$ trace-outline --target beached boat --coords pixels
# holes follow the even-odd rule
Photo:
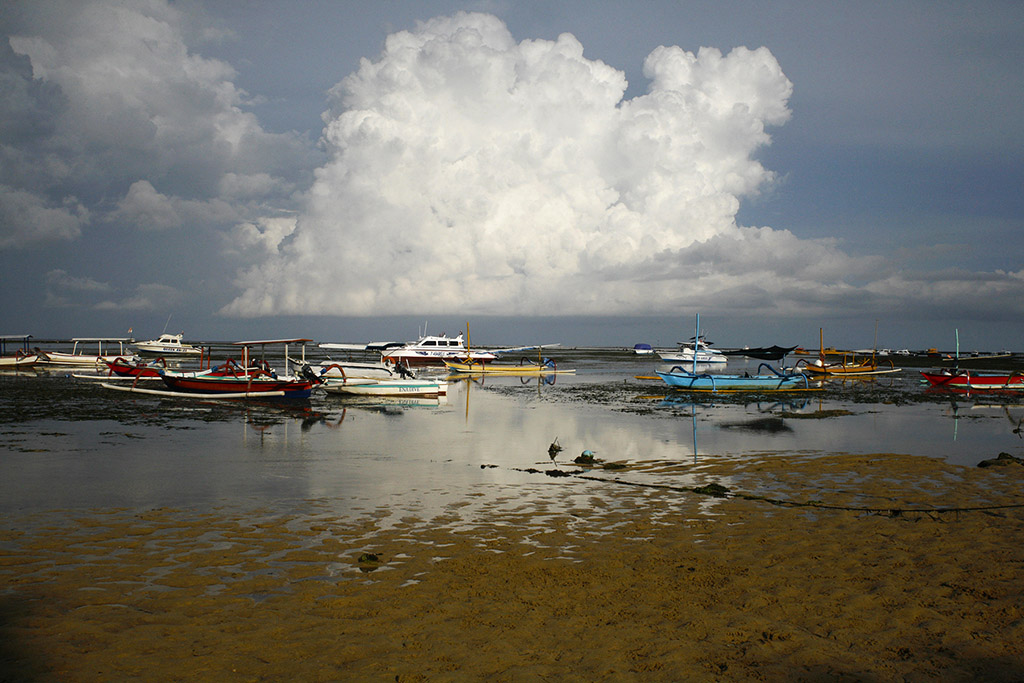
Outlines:
[[[360,396],[389,396],[434,397],[447,394],[447,382],[443,380],[431,379],[385,379],[377,380],[362,378],[327,378],[323,384],[323,388],[327,393]]]
[[[0,335],[0,369],[6,370],[29,369],[38,362],[38,354],[29,348],[29,341],[32,335]],[[11,351],[7,349],[8,345],[18,347]]]
[[[250,395],[254,394],[279,395],[289,398],[308,398],[314,386],[322,381],[305,366],[305,344],[310,339],[295,338],[289,339],[260,340],[235,342],[241,348],[243,360],[239,363],[230,362],[207,371],[182,373],[167,371],[161,371],[161,377],[168,388],[173,391],[194,394],[227,394]],[[284,349],[284,372],[279,376],[262,357],[262,352],[268,345],[282,345]],[[300,368],[308,371],[296,375],[290,374],[290,359],[288,349],[290,344],[301,344],[303,349]],[[260,360],[256,359],[252,351],[254,347],[261,347]]]
[[[120,356],[113,361],[104,363],[108,368],[108,376],[113,377],[127,378],[146,377],[159,378],[162,371],[167,370],[167,362],[162,358],[149,361],[138,358],[126,359]]]
[[[73,344],[71,352],[44,351],[38,352],[38,364],[46,366],[76,366],[80,367],[93,366],[103,367],[105,363],[114,361],[119,357],[129,357],[133,355],[124,348],[131,340],[127,338],[74,338],[70,340]],[[92,344],[96,345],[96,353],[92,353],[88,350]],[[110,352],[114,348],[118,349],[116,353]],[[106,353],[103,352],[106,344]]]
[[[411,371],[403,366],[380,362],[369,362],[339,361],[330,360],[308,365],[320,379],[343,378],[392,379],[412,375]]]
[[[923,378],[933,387],[937,388],[969,392],[974,391],[1024,391],[1024,373],[1005,373],[989,372],[981,373],[963,369],[944,369],[939,371],[929,372],[920,372]]]
[[[937,371],[920,373],[933,388],[966,392],[981,391],[1019,391],[1024,390],[1024,373],[1004,372],[976,372],[959,367],[955,364],[953,368],[945,368]],[[959,331],[955,330],[956,348],[953,360],[958,363],[961,359],[959,348]]]
[[[633,353],[639,355],[649,355],[654,353],[654,349],[650,344],[644,343],[639,343],[634,345],[633,349]]]
[[[575,369],[559,369],[554,361],[549,358],[537,363],[523,358],[518,365],[510,364],[473,362],[445,361],[445,365],[450,372],[458,374],[474,374],[511,375],[534,375],[567,374],[575,373]]]
[[[887,360],[880,364],[873,353],[871,357],[858,360],[854,353],[843,353],[838,361],[829,362],[825,359],[828,351],[824,346],[820,345],[819,357],[814,361],[809,362],[805,359],[800,359],[796,364],[795,368],[801,372],[817,378],[846,378],[869,377],[899,372],[901,368],[895,368],[891,360]],[[823,329],[819,329],[820,341],[823,341]],[[883,363],[888,363],[887,367]]]
[[[183,333],[173,335],[164,333],[156,340],[137,342],[133,345],[139,354],[162,356],[198,356],[203,353],[200,348],[182,342]]]
[[[808,378],[803,374],[782,372],[765,363],[760,363],[756,373],[762,373],[762,369],[767,370],[762,374],[718,374],[703,372],[694,372],[677,365],[668,371],[655,371],[673,389],[716,392],[723,391],[784,391],[807,390],[811,388]]]

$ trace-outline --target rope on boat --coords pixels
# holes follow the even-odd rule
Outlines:
[[[716,484],[694,487],[684,487],[662,484],[626,481],[618,478],[604,478],[587,475],[580,472],[563,472],[560,476],[566,476],[589,481],[671,491],[681,493],[693,493],[717,498],[746,500],[771,504],[776,506],[794,508],[807,508],[836,511],[858,512],[895,518],[910,514],[927,515],[934,520],[940,519],[941,515],[952,513],[959,517],[959,513],[976,512],[989,512],[1024,508],[1024,503],[996,505],[938,508],[881,507],[832,505],[811,501],[802,502],[772,498],[752,494],[730,493],[726,488]],[[516,471],[531,473],[548,473],[534,468],[525,469],[512,468]]]

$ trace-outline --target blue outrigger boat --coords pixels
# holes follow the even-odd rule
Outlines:
[[[766,363],[761,363],[756,372],[761,373],[762,368],[767,368],[768,374],[751,375],[699,373],[687,370],[680,366],[674,366],[667,372],[655,371],[671,388],[698,391],[778,391],[810,389],[807,377],[801,373],[787,373],[781,372]]]
[[[690,371],[679,365],[674,366],[667,372],[655,371],[668,385],[675,389],[694,391],[790,391],[811,389],[808,380],[804,374],[797,372],[788,373],[780,371],[765,362],[760,363],[755,374],[716,374],[697,371],[696,355]],[[696,320],[699,337],[699,313]],[[761,374],[762,369],[766,369],[768,374]]]

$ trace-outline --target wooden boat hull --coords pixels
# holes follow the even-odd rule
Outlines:
[[[27,369],[32,367],[38,363],[38,355],[33,353],[25,355],[20,355],[0,357],[0,369],[8,370],[15,369]]]
[[[45,365],[53,365],[79,367],[85,367],[102,366],[107,363],[115,362],[119,358],[124,358],[120,355],[88,355],[46,351],[38,355],[38,363]]]
[[[516,365],[499,365],[484,363],[469,363],[457,361],[445,361],[445,365],[450,372],[462,374],[486,374],[515,376],[532,375],[570,374],[575,372],[575,369],[559,370],[556,366],[532,364]]]
[[[274,378],[267,376],[231,377],[207,375],[203,376],[190,376],[165,374],[161,377],[168,388],[175,391],[204,394],[254,394],[282,392],[285,398],[308,398],[312,391],[313,381],[292,378]]]
[[[328,380],[323,386],[325,391],[329,393],[359,396],[396,396],[429,397],[447,394],[447,382],[423,380],[363,380],[348,380],[342,381]]]
[[[932,387],[967,391],[1019,391],[1024,390],[1024,374],[981,374],[968,371],[962,371],[957,373],[943,372],[921,372],[922,377],[929,382]]]
[[[864,377],[896,373],[900,371],[900,368],[889,368],[873,366],[854,366],[850,367],[834,366],[831,367],[827,366],[823,367],[812,365],[805,365],[800,370],[806,374],[818,377],[834,377],[838,378],[847,377]]]
[[[694,374],[687,372],[672,372],[655,371],[658,376],[674,389],[701,391],[779,391],[809,389],[810,386],[806,376],[798,374],[776,375],[755,375],[749,376],[733,375]]]

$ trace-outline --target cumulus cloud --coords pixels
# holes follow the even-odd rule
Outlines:
[[[32,196],[36,205],[52,209],[37,238],[75,238],[86,226],[80,217],[76,230],[69,218],[82,212],[65,205],[78,201],[92,216],[91,226],[117,220],[146,231],[189,224],[189,229],[223,227],[264,214],[268,204],[287,207],[296,184],[320,156],[298,134],[272,134],[263,130],[254,115],[245,109],[249,96],[232,82],[237,74],[229,64],[194,53],[183,39],[189,18],[165,0],[129,3],[112,0],[42,0],[18,5],[9,38],[0,45],[0,89],[0,183]]]
[[[83,225],[88,222],[89,211],[72,197],[66,197],[64,206],[48,206],[46,197],[24,190],[0,185],[0,248],[21,248],[44,242],[73,240],[79,236]]]
[[[741,229],[735,221],[741,198],[755,195],[775,177],[753,157],[770,139],[765,128],[786,123],[792,86],[767,48],[737,48],[728,53],[706,47],[694,54],[675,47],[658,47],[645,60],[648,93],[626,101],[624,73],[587,56],[575,36],[516,42],[500,19],[484,14],[461,13],[437,18],[388,37],[382,54],[333,87],[322,136],[331,158],[319,169],[292,231],[287,231],[266,259],[239,277],[244,293],[224,310],[237,315],[288,313],[352,314],[401,313],[601,314],[654,312],[666,303],[751,283],[799,285],[815,275],[796,254],[812,251],[819,270],[852,264],[829,242],[800,243],[787,232]]]
[[[89,298],[109,292],[112,288],[109,283],[101,282],[92,278],[72,275],[62,269],[54,269],[47,272],[45,276],[45,305],[53,307],[65,307],[79,305],[83,299]]]
[[[98,310],[129,311],[164,311],[175,307],[183,302],[185,298],[182,292],[176,288],[158,283],[148,283],[137,286],[133,294],[121,300],[105,300],[99,303],[94,307]]]

